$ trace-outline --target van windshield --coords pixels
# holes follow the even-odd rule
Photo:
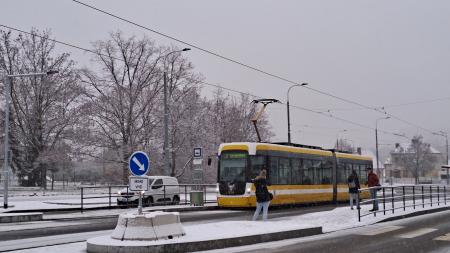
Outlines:
[[[150,179],[149,177],[148,181],[148,185],[151,186],[154,180],[155,179]]]

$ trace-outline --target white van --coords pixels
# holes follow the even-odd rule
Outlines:
[[[147,176],[149,183],[148,191],[145,191],[143,195],[143,206],[149,206],[156,203],[169,203],[178,204],[180,201],[180,193],[178,180],[174,177],[164,176]],[[128,190],[128,196],[127,193],[127,188],[124,188],[118,192],[117,205],[122,205],[133,204],[138,204],[139,196],[138,192],[132,192]]]

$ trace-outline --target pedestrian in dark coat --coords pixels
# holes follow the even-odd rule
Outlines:
[[[378,204],[377,194],[378,188],[380,185],[378,176],[373,172],[373,168],[368,168],[369,171],[368,176],[368,181],[367,183],[370,190],[371,197],[373,201],[373,209],[369,210],[372,211],[376,211],[379,209]]]
[[[255,221],[259,215],[259,214],[262,208],[263,210],[263,220],[266,221],[268,216],[268,209],[270,202],[271,198],[271,194],[269,192],[267,188],[268,182],[267,184],[266,175],[267,173],[265,169],[263,169],[258,176],[254,179],[251,181],[254,183],[256,190],[255,192],[256,196],[256,209],[252,220]]]
[[[352,172],[348,179],[349,195],[350,204],[352,211],[353,209],[353,202],[355,201],[359,201],[358,194],[359,194],[358,190],[360,189],[360,185],[358,176],[355,170],[352,170]]]

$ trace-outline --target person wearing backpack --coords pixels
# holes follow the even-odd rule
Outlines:
[[[266,179],[266,175],[267,173],[265,169],[263,169],[258,176],[254,179],[251,181],[254,183],[256,190],[255,192],[257,204],[256,202],[256,209],[252,219],[254,222],[258,217],[261,210],[262,208],[263,210],[263,221],[266,221],[268,216],[268,210],[270,202],[270,201],[273,197],[273,195],[268,191],[267,187],[268,183]]]
[[[359,201],[358,194],[359,194],[358,190],[360,189],[360,185],[358,176],[355,170],[352,170],[352,172],[350,176],[348,178],[349,196],[351,210],[353,210],[353,202],[355,201]]]

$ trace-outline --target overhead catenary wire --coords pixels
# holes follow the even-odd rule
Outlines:
[[[77,0],[72,0],[73,2],[109,16],[127,23],[151,32],[157,34],[161,36],[196,49],[200,51],[214,56],[233,63],[268,76],[278,79],[291,84],[297,85],[301,85],[301,83],[286,78],[276,74],[271,73],[260,68],[256,67],[250,65],[237,60],[231,58],[201,47],[193,43],[182,40],[175,37],[148,27],[137,23],[126,18],[121,17],[117,15],[94,6]],[[411,122],[402,119],[381,109],[372,106],[368,106],[358,102],[353,101],[349,99],[343,98],[324,91],[319,90],[308,86],[300,86],[302,87],[323,95],[331,97],[341,101],[359,106],[363,108],[375,111],[379,113],[387,115],[394,119],[398,120],[406,124],[408,124],[423,130],[430,133],[436,132],[425,128]]]
[[[49,41],[69,47],[96,55],[103,56],[111,57],[112,56],[102,54],[99,52],[69,43],[39,35],[34,33],[29,32],[3,24],[0,24],[0,27],[4,27],[17,32],[26,34],[49,40]],[[364,128],[374,130],[374,128],[363,124],[342,118],[326,113],[300,106],[291,104],[290,107],[327,117],[350,124]],[[197,82],[206,85],[214,87],[219,88],[244,95],[252,96],[257,98],[261,98],[263,97],[252,94],[248,92],[244,92],[224,87],[222,85],[214,84],[208,82],[195,80]],[[379,129],[377,130],[386,134],[397,135],[399,134]],[[120,58],[114,57],[113,59],[124,62],[124,60]],[[286,105],[286,103],[280,102],[281,104]]]

